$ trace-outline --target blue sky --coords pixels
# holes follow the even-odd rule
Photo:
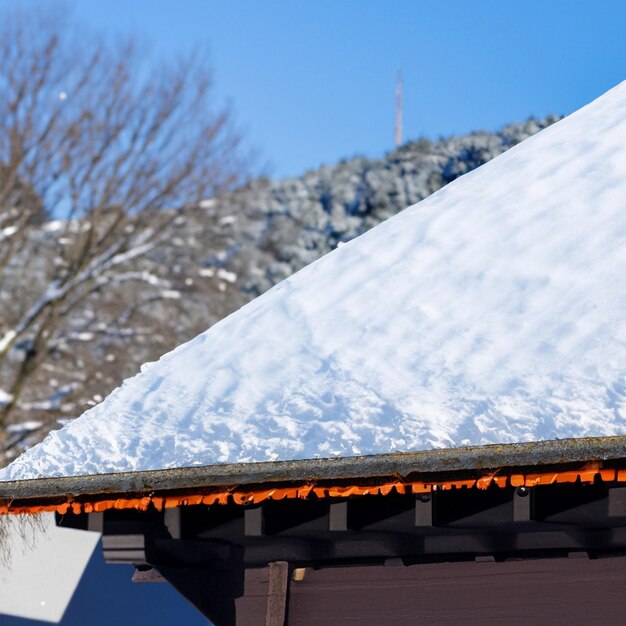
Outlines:
[[[65,0],[58,4],[71,7],[88,24],[104,31],[129,33],[151,43],[155,57],[168,57],[198,44],[208,47],[214,64],[217,97],[232,101],[249,142],[259,148],[273,176],[297,175],[309,168],[357,154],[379,156],[393,147],[394,79],[400,66],[405,76],[405,134],[409,139],[424,135],[431,138],[478,129],[494,129],[506,123],[549,113],[570,113],[626,77],[626,1],[594,0],[504,2],[492,0],[448,2],[347,0],[288,1],[138,0]]]

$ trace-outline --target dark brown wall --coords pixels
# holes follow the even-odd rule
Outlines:
[[[626,625],[626,558],[614,557],[596,560],[582,558],[529,560],[513,562],[471,562],[405,566],[335,568],[316,571],[305,570],[302,582],[290,581],[287,625],[292,626],[358,625],[399,626],[422,624],[435,625],[568,625]],[[239,612],[238,626],[265,625],[265,605],[261,597],[238,600]],[[266,571],[248,572],[246,591],[256,590],[262,597],[268,577]]]

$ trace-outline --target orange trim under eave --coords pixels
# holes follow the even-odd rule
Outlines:
[[[33,514],[45,512],[55,512],[60,514],[100,512],[111,509],[133,509],[145,512],[151,505],[158,510],[182,506],[203,505],[208,506],[232,503],[239,505],[257,504],[266,500],[307,499],[312,494],[319,498],[344,498],[354,496],[387,495],[394,491],[399,494],[423,494],[438,490],[473,488],[483,490],[493,485],[501,488],[508,486],[516,487],[523,486],[530,487],[560,483],[571,483],[575,482],[592,483],[598,478],[605,482],[626,482],[626,469],[602,469],[599,463],[591,463],[579,470],[557,471],[552,472],[502,475],[492,474],[475,479],[453,480],[437,482],[425,482],[421,481],[407,482],[399,480],[377,485],[320,486],[310,484],[294,487],[260,488],[250,490],[240,487],[207,493],[162,496],[148,495],[138,498],[99,499],[95,496],[86,496],[79,501],[69,498],[61,503],[45,505],[22,505],[13,506],[11,502],[0,503],[0,514]]]

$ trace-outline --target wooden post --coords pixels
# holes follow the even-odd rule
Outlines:
[[[285,626],[289,580],[289,572],[288,563],[283,560],[278,562],[273,562],[269,564],[269,577],[267,601],[266,622],[266,626]]]

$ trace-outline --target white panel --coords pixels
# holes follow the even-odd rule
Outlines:
[[[0,519],[0,523],[8,525],[8,556],[2,556],[0,562],[0,614],[8,615],[57,623],[61,620],[101,535],[97,533],[55,527],[54,514],[40,515],[40,524],[25,524],[22,519],[10,516]]]

